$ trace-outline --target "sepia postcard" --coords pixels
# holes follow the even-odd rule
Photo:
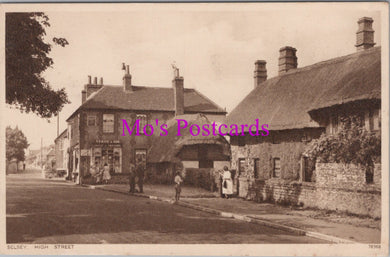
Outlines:
[[[7,255],[95,255],[278,256],[384,256],[389,254],[389,9],[388,2],[294,2],[200,3],[108,3],[0,4],[1,33],[0,76],[1,80],[0,151],[1,174],[0,185],[0,253]]]

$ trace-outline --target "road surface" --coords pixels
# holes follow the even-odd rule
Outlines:
[[[85,188],[64,181],[41,179],[40,174],[27,173],[7,175],[6,206],[6,223],[7,243],[61,243],[68,244],[107,243],[111,244],[124,243],[128,244],[147,243],[173,244],[202,243],[216,244],[223,243],[235,244],[242,243],[325,243],[327,242],[304,236],[299,236],[286,232],[259,225],[222,217],[168,203],[110,192]]]

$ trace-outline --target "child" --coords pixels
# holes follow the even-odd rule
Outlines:
[[[181,189],[181,184],[183,181],[180,174],[180,171],[177,171],[176,175],[174,179],[175,185],[176,194],[175,195],[175,200],[176,202],[179,201],[180,197]]]

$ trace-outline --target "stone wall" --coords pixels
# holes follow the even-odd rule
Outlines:
[[[380,183],[381,165],[379,164],[375,165],[374,174],[374,183],[367,184],[365,181],[365,170],[354,165],[350,165],[331,163],[316,163],[317,182],[307,182],[291,181],[279,179],[257,180],[240,178],[238,196],[259,202],[270,202],[282,204],[295,205],[346,212],[361,215],[365,215],[377,218],[381,217],[381,187]]]

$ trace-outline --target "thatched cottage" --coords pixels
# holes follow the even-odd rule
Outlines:
[[[381,92],[381,46],[374,47],[372,23],[373,19],[365,17],[358,21],[359,26],[356,44],[357,52],[304,67],[298,68],[296,49],[292,47],[284,47],[280,49],[278,76],[267,79],[265,61],[256,61],[255,66],[255,87],[227,117],[228,124],[250,124],[256,119],[269,126],[270,133],[268,137],[239,136],[231,138],[232,168],[237,170],[238,178],[235,183],[238,196],[249,198],[260,198],[257,200],[270,200],[316,207],[323,207],[328,205],[333,209],[351,211],[350,206],[357,206],[352,212],[371,215],[374,210],[380,216],[380,170],[374,174],[374,181],[366,181],[363,173],[359,175],[359,186],[351,182],[348,187],[336,181],[349,180],[354,177],[349,174],[334,174],[336,183],[324,182],[320,191],[318,183],[315,183],[315,175],[324,175],[315,171],[315,165],[303,153],[308,142],[324,133],[337,133],[341,115],[359,115],[368,131],[380,130]]]

